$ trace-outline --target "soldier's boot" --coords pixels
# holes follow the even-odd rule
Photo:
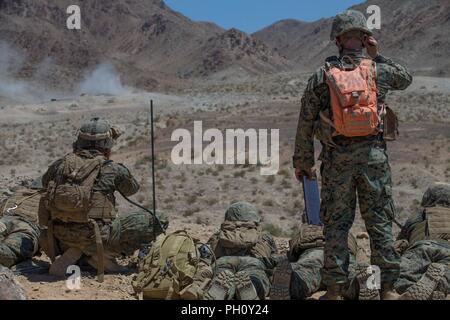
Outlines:
[[[224,270],[217,275],[212,281],[212,283],[209,289],[206,293],[204,297],[207,300],[230,300],[234,297],[235,293],[235,276],[232,272],[228,270]]]
[[[49,274],[58,277],[65,277],[67,272],[67,268],[71,265],[75,265],[82,255],[82,251],[76,248],[70,248],[66,251],[59,257],[53,262],[49,269]]]
[[[248,273],[244,271],[243,271],[236,273],[236,279],[235,277],[236,285],[236,298],[239,300],[259,300],[259,298],[257,290],[254,284],[255,281],[255,284],[257,280],[256,278],[253,282],[252,280]]]
[[[446,266],[442,264],[436,263],[432,263],[428,268],[426,272],[419,281],[407,289],[406,292],[401,295],[400,300],[428,300],[432,297],[433,293],[438,286],[445,274]]]
[[[270,300],[290,300],[291,296],[290,295],[290,288],[291,278],[293,271],[292,266],[286,255],[278,260],[278,263],[274,270],[273,282],[270,291]]]
[[[356,277],[359,284],[359,288],[358,299],[361,300],[380,300],[380,295],[379,290],[375,287],[377,286],[371,287],[368,283],[369,278],[374,274],[371,271],[370,266],[366,265],[358,265],[356,268]]]
[[[400,297],[400,295],[395,291],[393,283],[383,283],[381,286],[381,295],[380,293],[381,300],[398,300]]]
[[[180,295],[181,300],[198,300],[202,299],[204,295],[205,289],[209,284],[212,281],[209,279],[204,279],[203,282],[195,281],[195,279],[193,283],[182,290],[179,295]]]
[[[342,293],[342,285],[338,284],[336,284],[328,286],[327,291],[321,298],[320,296],[320,300],[344,300]]]
[[[446,287],[442,281],[440,281],[437,287],[434,291],[431,297],[431,300],[446,300],[448,291]]]

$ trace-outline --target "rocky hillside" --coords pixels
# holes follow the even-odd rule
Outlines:
[[[450,63],[447,57],[450,53],[450,41],[446,31],[450,29],[450,2],[446,0],[432,0],[428,1],[414,0],[400,0],[396,1],[382,0],[369,0],[362,4],[352,7],[365,13],[368,6],[374,4],[380,6],[382,23],[381,30],[377,31],[376,35],[380,42],[382,52],[386,55],[406,62],[411,69],[419,74],[442,76],[450,76]],[[254,34],[255,37],[265,42],[273,48],[277,49],[281,54],[294,61],[301,67],[308,71],[320,65],[327,56],[334,54],[336,50],[334,44],[329,41],[329,35],[333,18],[328,18],[309,23],[295,20],[286,20],[280,21]]]
[[[238,67],[250,74],[255,75],[263,73],[275,73],[279,71],[287,70],[291,63],[281,56],[274,50],[270,49],[267,45],[243,32],[236,29],[230,29],[230,30],[212,37],[192,55],[193,64],[185,74],[186,76],[195,75],[199,75],[203,76],[215,72],[223,70],[230,66]]]
[[[67,30],[66,25],[66,8],[74,1],[66,0],[23,0],[19,1],[5,0],[0,2],[0,39],[22,54],[25,62],[15,75],[25,78],[35,77],[45,63],[44,80],[53,86],[72,85],[81,78],[85,72],[104,62],[112,63],[119,70],[122,80],[127,84],[142,88],[151,88],[183,78],[194,76],[205,76],[218,71],[237,66],[252,73],[281,71],[287,62],[270,49],[251,37],[236,30],[226,31],[209,22],[194,22],[172,10],[161,0],[129,0],[111,1],[89,0],[81,2],[81,30]]]

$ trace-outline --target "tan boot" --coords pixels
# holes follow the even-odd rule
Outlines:
[[[392,283],[383,283],[381,289],[381,300],[397,300],[401,297],[400,296],[395,290]]]
[[[438,299],[442,299],[445,294],[438,294],[437,291],[435,296],[434,293],[437,289],[441,290],[441,280],[445,277],[445,273],[447,269],[447,265],[436,263],[432,263],[428,268],[425,274],[421,278],[418,282],[411,286],[401,295],[400,300],[423,300]]]
[[[67,268],[71,265],[75,265],[82,255],[82,251],[76,248],[70,248],[62,255],[55,260],[52,264],[49,270],[49,274],[54,276],[61,277],[65,277],[67,272]]]
[[[321,297],[320,296],[320,300],[343,300],[342,291],[342,286],[339,284],[335,284],[333,285],[332,285],[327,288],[327,292]]]

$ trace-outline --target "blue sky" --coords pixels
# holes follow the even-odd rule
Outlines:
[[[234,27],[249,33],[257,31],[279,20],[286,19],[295,19],[307,21],[313,21],[325,17],[330,17],[342,11],[355,4],[365,2],[362,0],[164,0],[168,6],[195,21],[208,21],[213,22],[226,29]]]

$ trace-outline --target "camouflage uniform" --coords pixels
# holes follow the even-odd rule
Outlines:
[[[162,233],[158,224],[152,214],[142,211],[134,213],[130,213],[126,215],[120,216],[111,223],[107,223],[100,221],[96,222],[100,225],[101,236],[106,250],[110,257],[127,256],[131,255],[137,250],[148,245],[155,240],[158,235]],[[54,231],[57,241],[57,245],[59,253],[64,252],[70,248],[79,248],[85,256],[93,256],[97,255],[94,231],[92,228],[82,224],[74,223],[56,223]],[[163,216],[158,213],[158,217],[165,228],[168,226],[168,220]],[[43,235],[47,236],[44,230]]]
[[[288,256],[289,261],[288,272],[290,273],[289,288],[289,294],[291,299],[299,300],[303,300],[311,296],[315,293],[325,288],[322,282],[322,278],[321,271],[324,265],[324,240],[322,232],[323,228],[316,226],[302,225],[299,234],[290,240],[290,250]],[[349,274],[349,285],[344,290],[345,297],[349,299],[357,299],[356,272],[356,260],[355,256],[357,248],[353,235],[348,244],[351,248]]]
[[[419,282],[423,275],[426,273],[429,266],[434,263],[438,263],[446,266],[446,270],[444,275],[440,280],[439,286],[438,290],[447,294],[450,290],[450,247],[449,238],[450,230],[443,234],[430,234],[430,230],[427,219],[427,208],[433,208],[437,206],[448,208],[448,219],[450,219],[450,184],[437,183],[430,187],[424,195],[422,202],[423,212],[411,218],[406,222],[399,235],[397,241],[406,249],[401,258],[401,273],[399,278],[395,285],[398,292],[403,293],[407,291],[410,287]]]
[[[325,260],[323,272],[323,280],[328,286],[347,282],[349,261],[349,254],[346,243],[355,216],[356,196],[358,191],[359,207],[371,240],[372,256],[372,264],[380,266],[382,273],[382,281],[386,283],[395,281],[399,273],[399,257],[393,248],[392,223],[395,212],[392,196],[390,168],[386,151],[386,144],[381,134],[375,136],[350,138],[339,136],[332,138],[330,125],[320,120],[320,111],[330,117],[331,110],[329,89],[325,81],[326,66],[320,68],[309,80],[303,96],[296,138],[293,160],[294,167],[308,172],[314,165],[314,135],[320,140],[323,148],[319,160],[321,160],[322,190],[321,217],[325,225],[324,232],[326,242],[325,247]],[[377,70],[378,103],[384,104],[388,91],[406,89],[413,80],[406,68],[378,54],[374,60]],[[327,63],[338,66],[353,67],[342,55],[327,58]],[[362,53],[347,53],[357,64],[363,57]],[[333,29],[333,38],[346,28],[339,30]]]
[[[131,174],[126,167],[121,164],[117,164],[108,159],[103,165],[94,187],[94,191],[102,192],[115,206],[115,199],[114,192],[118,191],[127,196],[135,194],[139,189],[138,183]],[[54,228],[54,235],[60,246],[63,251],[68,248],[72,247],[80,249],[85,255],[90,256],[94,255],[96,251],[96,244],[95,240],[94,229],[91,224],[67,223],[60,221],[55,221]],[[58,160],[50,166],[48,170],[43,177],[43,184],[46,188],[49,182],[54,179],[61,164],[61,160]],[[97,224],[99,225],[104,243],[108,238],[108,232],[111,227],[111,221],[96,220]],[[90,157],[97,156],[101,154],[98,150],[83,150],[80,154]]]
[[[3,201],[0,205],[0,265],[10,267],[31,258],[38,252],[39,246],[38,244],[40,232],[37,221],[39,202],[41,195],[39,189],[33,189],[20,187],[8,198]]]
[[[67,262],[77,261],[81,255],[93,258],[87,261],[97,269],[98,244],[96,242],[95,224],[99,227],[101,240],[105,248],[104,258],[114,266],[113,258],[121,254],[129,254],[155,239],[157,235],[163,232],[151,214],[145,213],[137,213],[116,219],[116,201],[114,193],[117,191],[126,196],[134,195],[139,189],[139,184],[124,165],[106,159],[104,155],[110,152],[114,142],[120,134],[116,128],[110,126],[108,122],[94,118],[80,129],[78,137],[73,146],[75,154],[82,158],[88,159],[103,157],[103,163],[93,186],[93,194],[100,195],[105,206],[94,207],[101,212],[100,218],[88,212],[90,220],[96,223],[89,223],[65,222],[59,219],[53,219],[53,234],[55,241],[55,255],[67,253]],[[43,177],[43,184],[46,188],[61,175],[64,167],[64,159],[59,159],[51,165]],[[47,232],[43,232],[42,248],[48,253]],[[62,272],[65,264],[61,263],[55,274]]]
[[[250,279],[258,295],[259,299],[264,299],[269,294],[270,288],[270,282],[269,278],[275,265],[274,255],[277,251],[276,245],[271,235],[264,233],[259,229],[259,236],[257,242],[250,247],[244,248],[235,248],[225,247],[219,238],[220,231],[213,235],[208,242],[217,259],[214,266],[216,275],[227,272],[237,276],[237,280],[241,276],[248,276]],[[244,202],[239,202],[232,205],[227,211],[225,215],[225,223],[230,222],[253,222],[259,225],[261,218],[257,211],[252,205]],[[237,300],[240,297],[236,296]]]

